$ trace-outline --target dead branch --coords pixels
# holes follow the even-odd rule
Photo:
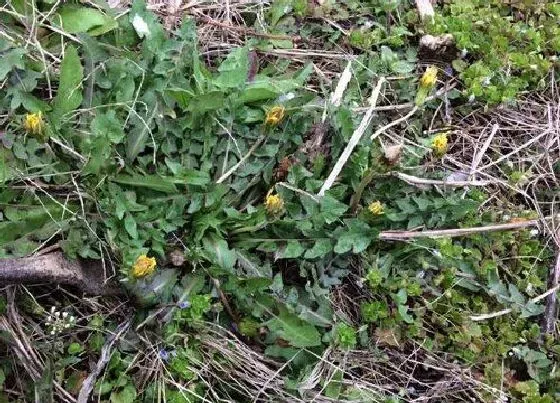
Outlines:
[[[412,185],[431,185],[454,186],[458,187],[469,186],[486,186],[492,183],[491,181],[475,180],[467,180],[463,181],[459,180],[437,180],[418,177],[398,172],[397,171],[394,175],[405,182]]]
[[[434,10],[430,0],[416,0],[416,4],[418,12],[422,20],[429,19],[433,19],[434,15]]]
[[[359,142],[372,119],[374,110],[376,106],[382,86],[386,80],[382,76],[379,80],[370,97],[370,108],[363,117],[358,127],[354,132],[345,148],[337,161],[328,177],[323,184],[318,194],[321,197],[330,189],[350,156],[353,150]]]
[[[495,312],[486,314],[470,316],[471,321],[480,321],[497,317],[505,315],[510,313],[514,310],[511,308],[507,308],[500,311]],[[560,287],[560,283],[548,290],[544,293],[528,301],[532,303],[537,303],[551,295],[555,295]]]
[[[545,309],[542,325],[542,329],[543,333],[547,334],[551,334],[554,332],[556,317],[557,319],[557,303],[556,292],[553,292],[547,295]],[[557,253],[554,267],[552,269],[550,274],[549,285],[548,285],[550,289],[558,289],[560,281],[560,250],[557,250]]]
[[[119,325],[119,326],[102,348],[100,357],[95,367],[85,380],[82,385],[78,396],[77,403],[87,403],[90,395],[93,390],[95,383],[111,357],[111,351],[115,343],[128,329],[131,323],[131,318]]]
[[[103,269],[100,261],[75,261],[65,258],[61,252],[56,252],[45,255],[22,258],[14,258],[0,259],[0,285],[43,283],[50,283],[76,287],[85,293],[93,295],[112,295],[120,293],[119,288],[113,283],[103,283]]]
[[[526,221],[516,222],[469,228],[463,228],[439,230],[409,231],[382,231],[379,235],[379,239],[384,241],[391,240],[406,240],[418,238],[432,238],[454,237],[465,236],[479,233],[520,229],[537,226],[538,226],[539,220],[528,220]]]

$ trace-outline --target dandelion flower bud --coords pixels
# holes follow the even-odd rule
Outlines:
[[[281,197],[277,194],[273,194],[271,189],[266,196],[265,203],[265,208],[268,213],[272,215],[277,215],[283,212],[284,208],[284,202]]]
[[[145,255],[142,255],[137,258],[132,270],[132,275],[136,278],[141,278],[151,274],[155,271],[156,266],[156,262],[155,258],[150,258]]]
[[[282,120],[285,114],[285,108],[282,106],[274,106],[269,110],[267,111],[265,119],[265,125],[270,126],[275,126],[279,124]]]
[[[432,142],[432,148],[435,154],[439,156],[440,156],[446,153],[448,144],[447,136],[444,132],[435,136]]]
[[[36,135],[41,134],[43,130],[44,124],[42,116],[42,112],[35,113],[27,114],[24,119],[23,123],[24,129],[28,132]]]
[[[433,66],[429,66],[431,67],[428,67],[423,75],[420,79],[420,86],[421,88],[430,89],[436,84],[437,78],[437,71],[438,73],[437,67]]]
[[[368,205],[368,211],[373,215],[381,215],[384,213],[384,209],[382,203],[379,201],[374,201]]]

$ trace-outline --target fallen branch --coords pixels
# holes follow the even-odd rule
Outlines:
[[[215,182],[219,184],[226,180],[230,176],[240,167],[246,162],[246,161],[254,152],[264,141],[266,139],[266,135],[262,134],[244,156],[233,166]]]
[[[422,20],[428,19],[433,19],[434,17],[434,10],[432,4],[430,0],[416,0],[416,4],[419,15]]]
[[[110,295],[120,293],[120,289],[112,283],[105,284],[103,280],[103,269],[100,261],[82,262],[84,261],[66,259],[61,252],[56,252],[48,254],[24,258],[14,258],[0,259],[0,285],[40,283],[53,283],[76,287],[86,293],[93,295]]]
[[[352,61],[350,60],[342,74],[335,90],[331,95],[330,102],[334,107],[339,107],[343,97],[344,92],[346,89],[352,77],[351,66]],[[326,115],[323,115],[323,123],[325,120]]]
[[[490,145],[495,135],[499,129],[499,125],[494,123],[490,134],[484,143],[481,149],[477,152],[473,158],[470,171],[469,178],[473,176],[477,171],[477,169],[481,162],[483,157]]]
[[[542,325],[542,332],[545,334],[551,334],[554,332],[555,324],[557,316],[557,302],[556,293],[550,293],[547,298],[546,303],[544,315]],[[554,288],[558,288],[560,281],[560,249],[558,249],[556,257],[555,264],[550,274],[549,287]]]
[[[410,102],[406,103],[393,105],[388,105],[376,106],[373,110],[374,112],[385,111],[393,111],[405,109],[410,109],[415,107],[415,102]],[[453,83],[446,88],[443,88],[435,92],[433,95],[429,96],[425,99],[425,103],[438,98],[450,91],[456,88],[457,83]],[[367,112],[371,107],[356,107],[351,110],[356,113],[360,113]]]
[[[418,109],[418,107],[414,106],[412,110],[410,112],[403,116],[382,127],[378,129],[371,135],[370,139],[373,140],[388,129],[399,124],[414,115]]]
[[[464,181],[446,180],[441,180],[427,179],[414,176],[406,174],[399,172],[393,174],[400,179],[412,185],[432,185],[455,186],[461,187],[464,186],[486,186],[492,183],[491,181],[469,180]]]
[[[318,194],[318,196],[323,196],[331,187],[342,170],[343,167],[354,149],[361,139],[365,131],[371,122],[373,114],[382,86],[385,81],[385,78],[380,78],[370,97],[370,107],[362,119],[358,127],[352,135],[346,147],[339,158],[328,177],[325,181]]]
[[[538,226],[539,220],[528,220],[526,221],[516,222],[469,228],[463,228],[439,230],[409,231],[382,231],[379,235],[379,240],[406,240],[418,238],[433,238],[454,237],[465,236],[479,233],[519,229]]]
[[[470,316],[470,320],[475,321],[480,321],[497,317],[505,315],[510,313],[514,310],[512,308],[508,308],[503,310],[487,314]],[[560,283],[554,287],[551,288],[544,293],[528,301],[531,303],[538,303],[543,299],[547,297],[556,293],[560,287]]]
[[[114,345],[118,340],[128,329],[131,323],[131,318],[119,325],[115,332],[111,335],[108,340],[102,348],[100,357],[95,367],[82,384],[78,397],[77,403],[87,403],[91,393],[99,376],[109,361],[112,355],[111,351]]]

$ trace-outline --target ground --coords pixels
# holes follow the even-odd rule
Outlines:
[[[495,401],[554,402],[560,398],[558,363],[560,355],[556,295],[560,273],[556,225],[560,112],[556,71],[560,49],[559,6],[551,2],[454,1],[446,2],[301,0],[192,2],[64,2],[15,0],[0,7],[0,283],[5,286],[0,297],[0,401],[82,402],[315,401],[322,402]]]

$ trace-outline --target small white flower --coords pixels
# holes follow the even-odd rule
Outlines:
[[[509,221],[511,219],[510,215],[506,214],[505,213],[502,217],[503,221]]]
[[[538,66],[535,64],[531,64],[529,67],[531,68],[529,69],[536,70],[538,69]]]
[[[59,313],[58,311],[54,313],[55,316],[58,320],[60,317],[60,311]]]
[[[52,306],[50,310],[51,314],[55,312],[56,308],[55,310],[55,306]]]
[[[55,330],[53,330],[55,329],[51,330],[50,334],[53,335],[55,334]]]
[[[74,316],[70,316],[69,320],[70,322],[74,322],[76,318]]]
[[[66,323],[64,326],[64,328],[69,328],[70,327],[70,323]]]
[[[68,316],[68,312],[63,312],[62,317],[64,319],[66,319]]]
[[[291,100],[295,98],[295,94],[293,92],[289,92],[289,93],[284,94],[279,97],[278,100],[279,103],[283,103],[283,102]]]
[[[533,237],[538,235],[539,234],[539,230],[537,229],[533,229],[530,231],[530,235],[533,236]]]
[[[135,15],[132,21],[132,24],[136,32],[140,38],[142,38],[146,36],[148,37],[150,36],[150,32],[149,28],[147,24],[141,16],[137,15]]]

